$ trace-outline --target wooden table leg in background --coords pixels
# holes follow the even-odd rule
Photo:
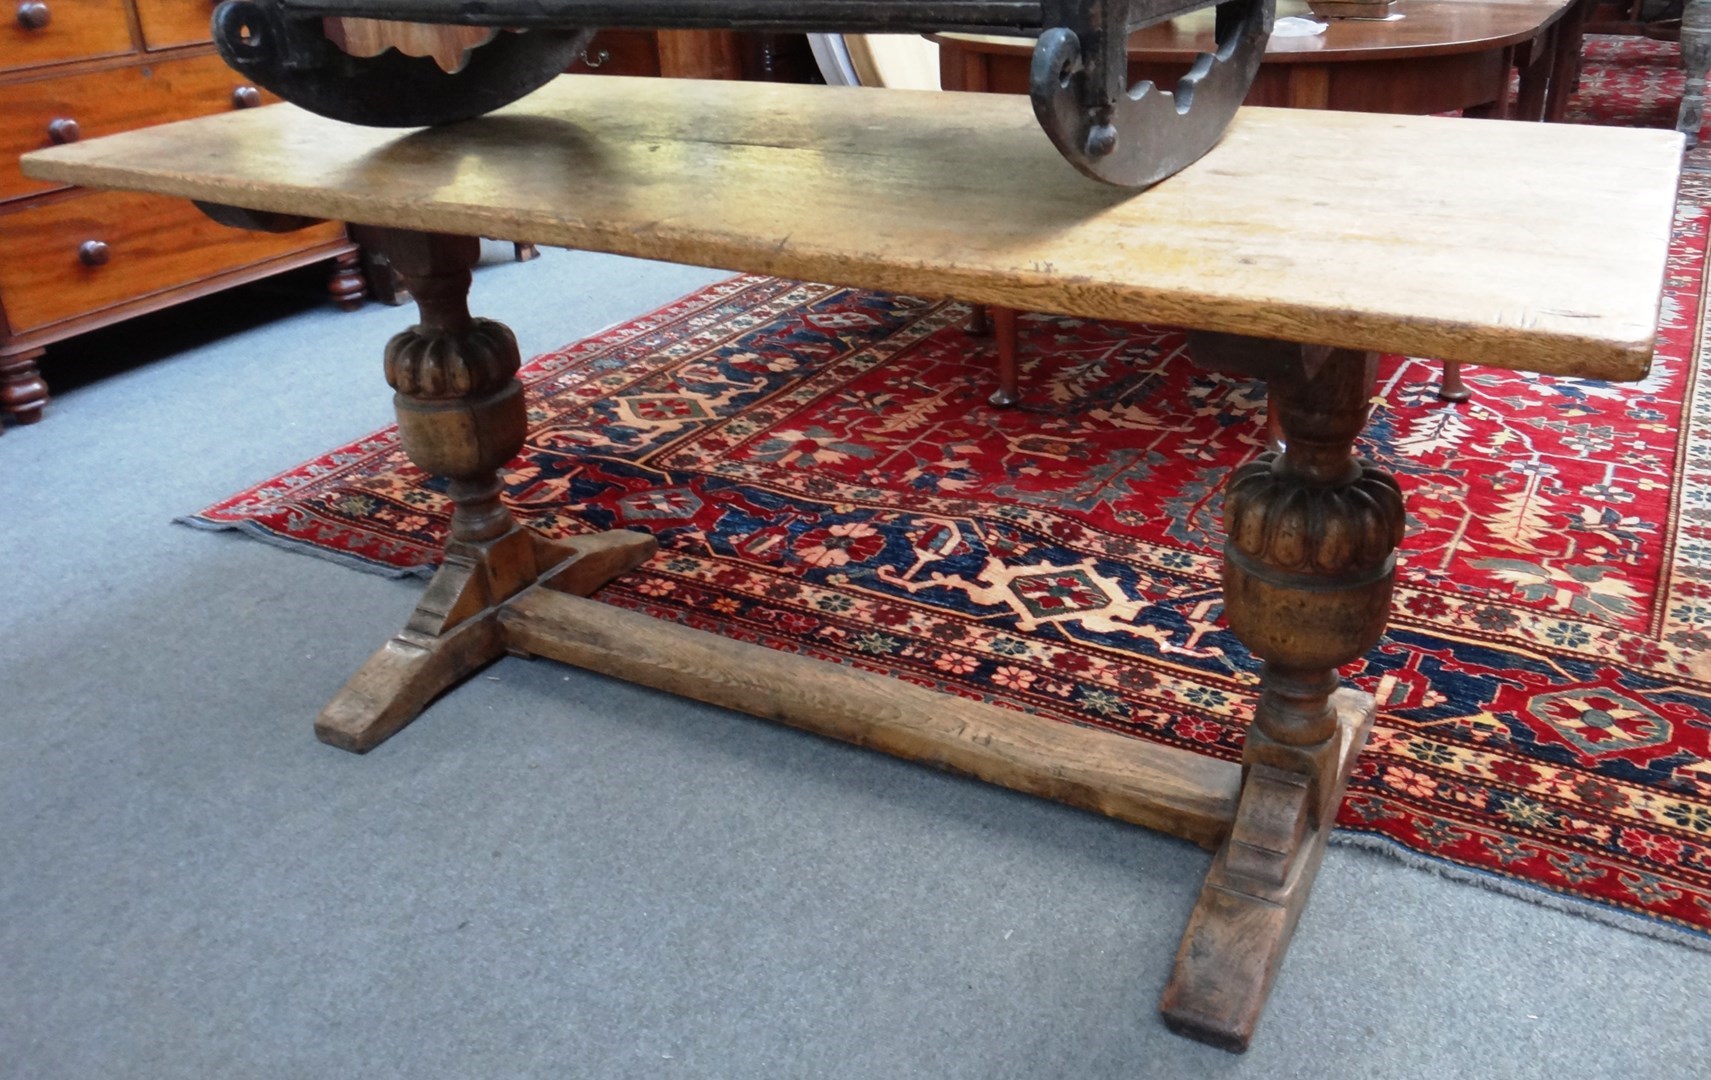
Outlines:
[[[1013,309],[991,307],[987,305],[973,305],[964,330],[972,336],[994,335],[998,359],[997,368],[998,386],[989,397],[989,402],[998,408],[1016,405],[1020,399],[1017,353],[1017,312]]]
[[[995,343],[998,356],[997,374],[998,386],[989,397],[989,402],[996,407],[1011,407],[1020,401],[1018,360],[1017,313],[1015,309],[1006,307],[994,307],[990,309]]]
[[[1518,71],[1518,81],[1515,99],[1511,108],[1510,119],[1529,121],[1544,121],[1549,88],[1550,75],[1555,63],[1556,52],[1560,45],[1557,28],[1552,27],[1535,39],[1517,46],[1513,51],[1514,64]]]
[[[1545,120],[1556,124],[1565,121],[1568,105],[1578,84],[1587,22],[1590,14],[1598,5],[1598,0],[1576,0],[1555,26],[1556,41],[1545,107]]]
[[[354,311],[361,308],[368,294],[368,283],[362,271],[361,253],[359,249],[353,248],[334,257],[327,287],[328,295],[341,310]]]
[[[1686,135],[1688,148],[1696,146],[1702,123],[1707,76],[1711,69],[1711,0],[1685,0],[1681,26],[1681,48],[1685,78],[1683,98],[1678,113],[1676,128]]]
[[[0,412],[10,413],[18,424],[27,424],[39,421],[48,398],[48,390],[36,362],[46,352],[42,348],[34,347],[15,352],[0,351]]]
[[[1462,402],[1471,399],[1471,391],[1463,379],[1461,373],[1461,363],[1453,361],[1443,361],[1442,366],[1442,378],[1437,395],[1440,400],[1451,402]]]
[[[1365,423],[1376,371],[1376,354],[1195,333],[1190,346],[1197,362],[1267,378],[1269,404],[1283,426],[1286,450],[1266,453],[1234,474],[1225,495],[1225,613],[1231,629],[1263,663],[1260,700],[1244,746],[1242,794],[1231,832],[1217,854],[1185,934],[1160,1008],[1171,1028],[1230,1050],[1246,1049],[1321,861],[1349,773],[1370,729],[1374,711],[1372,696],[1339,686],[1338,669],[1375,646],[1387,622],[1404,515],[1401,491],[1391,477],[1351,453]]]
[[[431,474],[448,477],[454,508],[445,559],[405,628],[370,658],[329,703],[315,724],[317,737],[333,745],[362,753],[408,724],[434,697],[507,651],[498,616],[502,604],[541,584],[582,595],[647,559],[657,548],[651,536],[622,530],[597,534],[566,544],[549,541],[519,525],[500,501],[500,469],[520,451],[526,434],[523,389],[515,376],[520,363],[513,334],[502,323],[471,317],[466,306],[471,270],[480,256],[478,238],[383,230],[378,234],[384,253],[412,291],[422,322],[392,338],[385,351],[386,378],[395,391],[400,442],[413,463]]]

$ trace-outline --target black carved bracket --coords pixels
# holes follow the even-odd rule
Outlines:
[[[214,12],[214,39],[226,61],[254,82],[305,108],[334,119],[374,126],[425,126],[472,118],[510,103],[555,78],[583,50],[596,27],[643,29],[714,28],[800,32],[977,32],[1039,35],[1030,78],[1036,116],[1056,147],[1080,172],[1118,186],[1145,187],[1183,168],[1213,146],[1247,92],[1270,32],[1274,0],[1227,0],[1217,5],[1216,51],[1202,55],[1171,92],[1149,83],[1128,86],[1126,42],[1129,32],[1210,5],[1204,0],[604,0],[227,0]],[[328,16],[502,28],[493,40],[470,51],[464,68],[447,74],[432,60],[390,51],[368,59],[347,55],[326,39],[321,23]]]

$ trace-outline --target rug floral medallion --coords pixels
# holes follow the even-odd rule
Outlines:
[[[556,537],[620,527],[656,534],[661,555],[595,594],[603,601],[740,640],[881,672],[937,690],[1237,760],[1257,687],[1257,663],[1223,625],[1220,583],[1221,491],[1232,470],[1264,448],[1264,386],[1195,369],[1179,330],[1030,314],[1019,318],[1025,401],[1015,409],[993,409],[994,346],[964,332],[968,308],[951,302],[744,276],[721,283],[526,365],[531,435],[506,477],[508,502],[526,524]],[[1410,510],[1389,634],[1344,677],[1378,697],[1380,714],[1340,814],[1341,838],[1385,846],[1512,890],[1593,902],[1610,919],[1711,947],[1711,382],[1700,362],[1711,175],[1692,167],[1682,184],[1654,369],[1643,383],[1618,385],[1469,368],[1473,400],[1455,407],[1436,400],[1437,363],[1391,356],[1384,362],[1362,451],[1398,476]],[[196,524],[238,528],[393,572],[422,572],[436,561],[450,510],[441,484],[413,469],[389,429],[349,445],[200,513]],[[1610,113],[1651,110],[1661,70],[1654,45],[1594,45],[1586,80]]]

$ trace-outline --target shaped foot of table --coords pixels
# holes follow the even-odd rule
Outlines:
[[[1160,1012],[1171,1030],[1230,1051],[1246,1051],[1311,889],[1332,828],[1330,819],[1313,823],[1307,783],[1301,775],[1264,766],[1249,771],[1231,832],[1217,853],[1179,947],[1173,974],[1160,1001]],[[1374,713],[1372,696],[1352,690],[1339,690],[1330,701],[1338,716],[1339,737],[1333,803],[1340,802],[1346,782],[1370,730]]]
[[[1387,621],[1394,583],[1395,553],[1406,520],[1401,493],[1393,478],[1351,452],[1368,414],[1378,358],[1363,352],[1197,333],[1190,340],[1197,361],[1267,379],[1269,408],[1283,445],[1236,470],[1225,492],[1224,603],[1229,628],[1262,661],[1260,698],[1244,744],[1242,789],[1231,831],[1218,852],[1186,932],[1160,1009],[1172,1029],[1237,1052],[1247,1047],[1319,865],[1350,771],[1371,727],[1374,705],[1370,696],[1340,687],[1338,669],[1374,647]]]
[[[518,525],[495,540],[482,544],[460,545],[448,555],[404,629],[373,654],[324,709],[314,727],[319,740],[359,754],[375,747],[412,721],[432,700],[506,652],[522,652],[504,633],[500,616],[512,602],[537,587],[585,597],[605,583],[644,562],[658,550],[652,536],[620,529],[578,538],[570,543],[551,542]]]
[[[471,271],[480,251],[478,238],[379,230],[376,244],[416,297],[422,321],[392,338],[385,352],[386,377],[395,390],[400,442],[413,463],[432,474],[448,477],[453,509],[446,557],[405,628],[374,654],[325,708],[314,729],[321,740],[355,752],[370,750],[410,722],[432,699],[510,649],[499,617],[508,603],[539,587],[584,595],[649,558],[657,548],[652,536],[624,531],[606,532],[564,543],[552,542],[519,525],[501,501],[501,470],[523,447],[526,420],[515,339],[502,323],[471,317],[466,304]]]

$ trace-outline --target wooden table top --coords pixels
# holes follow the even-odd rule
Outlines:
[[[1132,320],[1573,375],[1634,380],[1649,366],[1683,141],[1677,132],[1275,109],[1242,109],[1216,149],[1184,172],[1141,194],[1103,186],[1072,171],[1037,128],[1028,100],[1016,96],[608,77],[561,79],[505,110],[462,125],[411,132],[344,126],[286,105],[244,110],[33,152],[22,159],[26,175],[93,187],[143,190],[256,209],[393,227],[489,236],[1052,312]]]
[[[1502,48],[1533,39],[1565,13],[1575,0],[1398,0],[1399,20],[1329,20],[1325,33],[1311,37],[1271,37],[1266,50],[1266,63],[1332,63],[1429,57]],[[1210,7],[1134,32],[1128,45],[1131,58],[1143,61],[1190,62],[1198,53],[1212,51],[1214,10]],[[1032,38],[960,34],[936,34],[932,39],[986,52],[1032,54]],[[1312,17],[1306,0],[1277,0],[1276,17]]]

